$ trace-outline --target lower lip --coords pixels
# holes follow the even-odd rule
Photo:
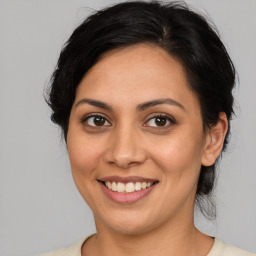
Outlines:
[[[140,200],[145,197],[154,189],[155,185],[152,185],[151,187],[137,191],[136,191],[129,193],[123,193],[115,192],[109,189],[101,182],[99,182],[100,185],[105,195],[113,201],[117,203],[126,204],[134,203]]]

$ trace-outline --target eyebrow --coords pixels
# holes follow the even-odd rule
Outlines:
[[[165,98],[167,99],[158,99],[150,101],[140,104],[136,107],[137,111],[143,111],[151,107],[162,104],[167,104],[179,107],[180,108],[185,111],[185,107],[183,105],[176,101],[170,98]],[[90,105],[98,107],[111,111],[113,111],[113,107],[101,101],[90,99],[85,98],[80,100],[76,103],[75,107],[79,106],[81,104],[86,103]]]
[[[151,107],[162,104],[167,104],[176,106],[182,109],[183,110],[185,110],[185,107],[183,105],[176,101],[170,98],[165,98],[167,99],[159,99],[151,101],[146,102],[139,105],[138,105],[136,109],[139,111],[143,111]]]
[[[75,107],[79,106],[81,104],[86,103],[90,105],[102,108],[107,110],[112,111],[112,107],[109,105],[103,102],[97,100],[87,99],[85,98],[80,100],[76,103]]]

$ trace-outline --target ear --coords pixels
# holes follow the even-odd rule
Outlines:
[[[202,154],[201,164],[204,166],[208,166],[213,165],[220,154],[222,150],[225,137],[228,130],[228,122],[226,114],[222,111],[219,115],[219,119],[218,123],[214,126],[208,129],[206,133],[206,140],[203,155]]]

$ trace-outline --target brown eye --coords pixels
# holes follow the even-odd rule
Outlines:
[[[94,116],[87,117],[83,122],[90,126],[95,127],[106,126],[110,126],[110,123],[106,120],[107,119],[103,117],[98,115],[94,115]]]
[[[96,117],[95,116],[93,121],[96,126],[103,126],[105,123],[105,119],[99,116]]]
[[[160,116],[156,116],[147,121],[146,126],[155,127],[167,127],[172,124],[176,124],[175,123],[171,117],[167,116],[163,116],[159,115]]]
[[[158,126],[165,126],[167,122],[167,121],[165,117],[159,117],[155,118],[155,124]]]

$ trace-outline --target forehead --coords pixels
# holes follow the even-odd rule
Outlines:
[[[90,76],[96,76],[100,79],[102,74],[104,74],[105,78],[115,79],[126,77],[126,80],[136,78],[142,79],[146,81],[154,78],[161,82],[160,74],[165,74],[175,73],[175,76],[172,76],[172,80],[176,79],[183,80],[184,83],[188,84],[185,71],[179,61],[172,56],[163,49],[159,47],[152,45],[138,44],[127,47],[115,49],[107,52],[102,55],[97,63],[89,70],[85,76],[88,81]]]
[[[112,101],[113,102],[120,100],[124,103],[133,102],[139,103],[158,98],[162,98],[171,97],[178,101],[187,101],[192,98],[197,98],[190,88],[185,71],[181,63],[161,48],[151,45],[140,44],[114,50],[105,53],[100,59],[86,74],[77,88],[77,101],[83,97],[95,97]]]

